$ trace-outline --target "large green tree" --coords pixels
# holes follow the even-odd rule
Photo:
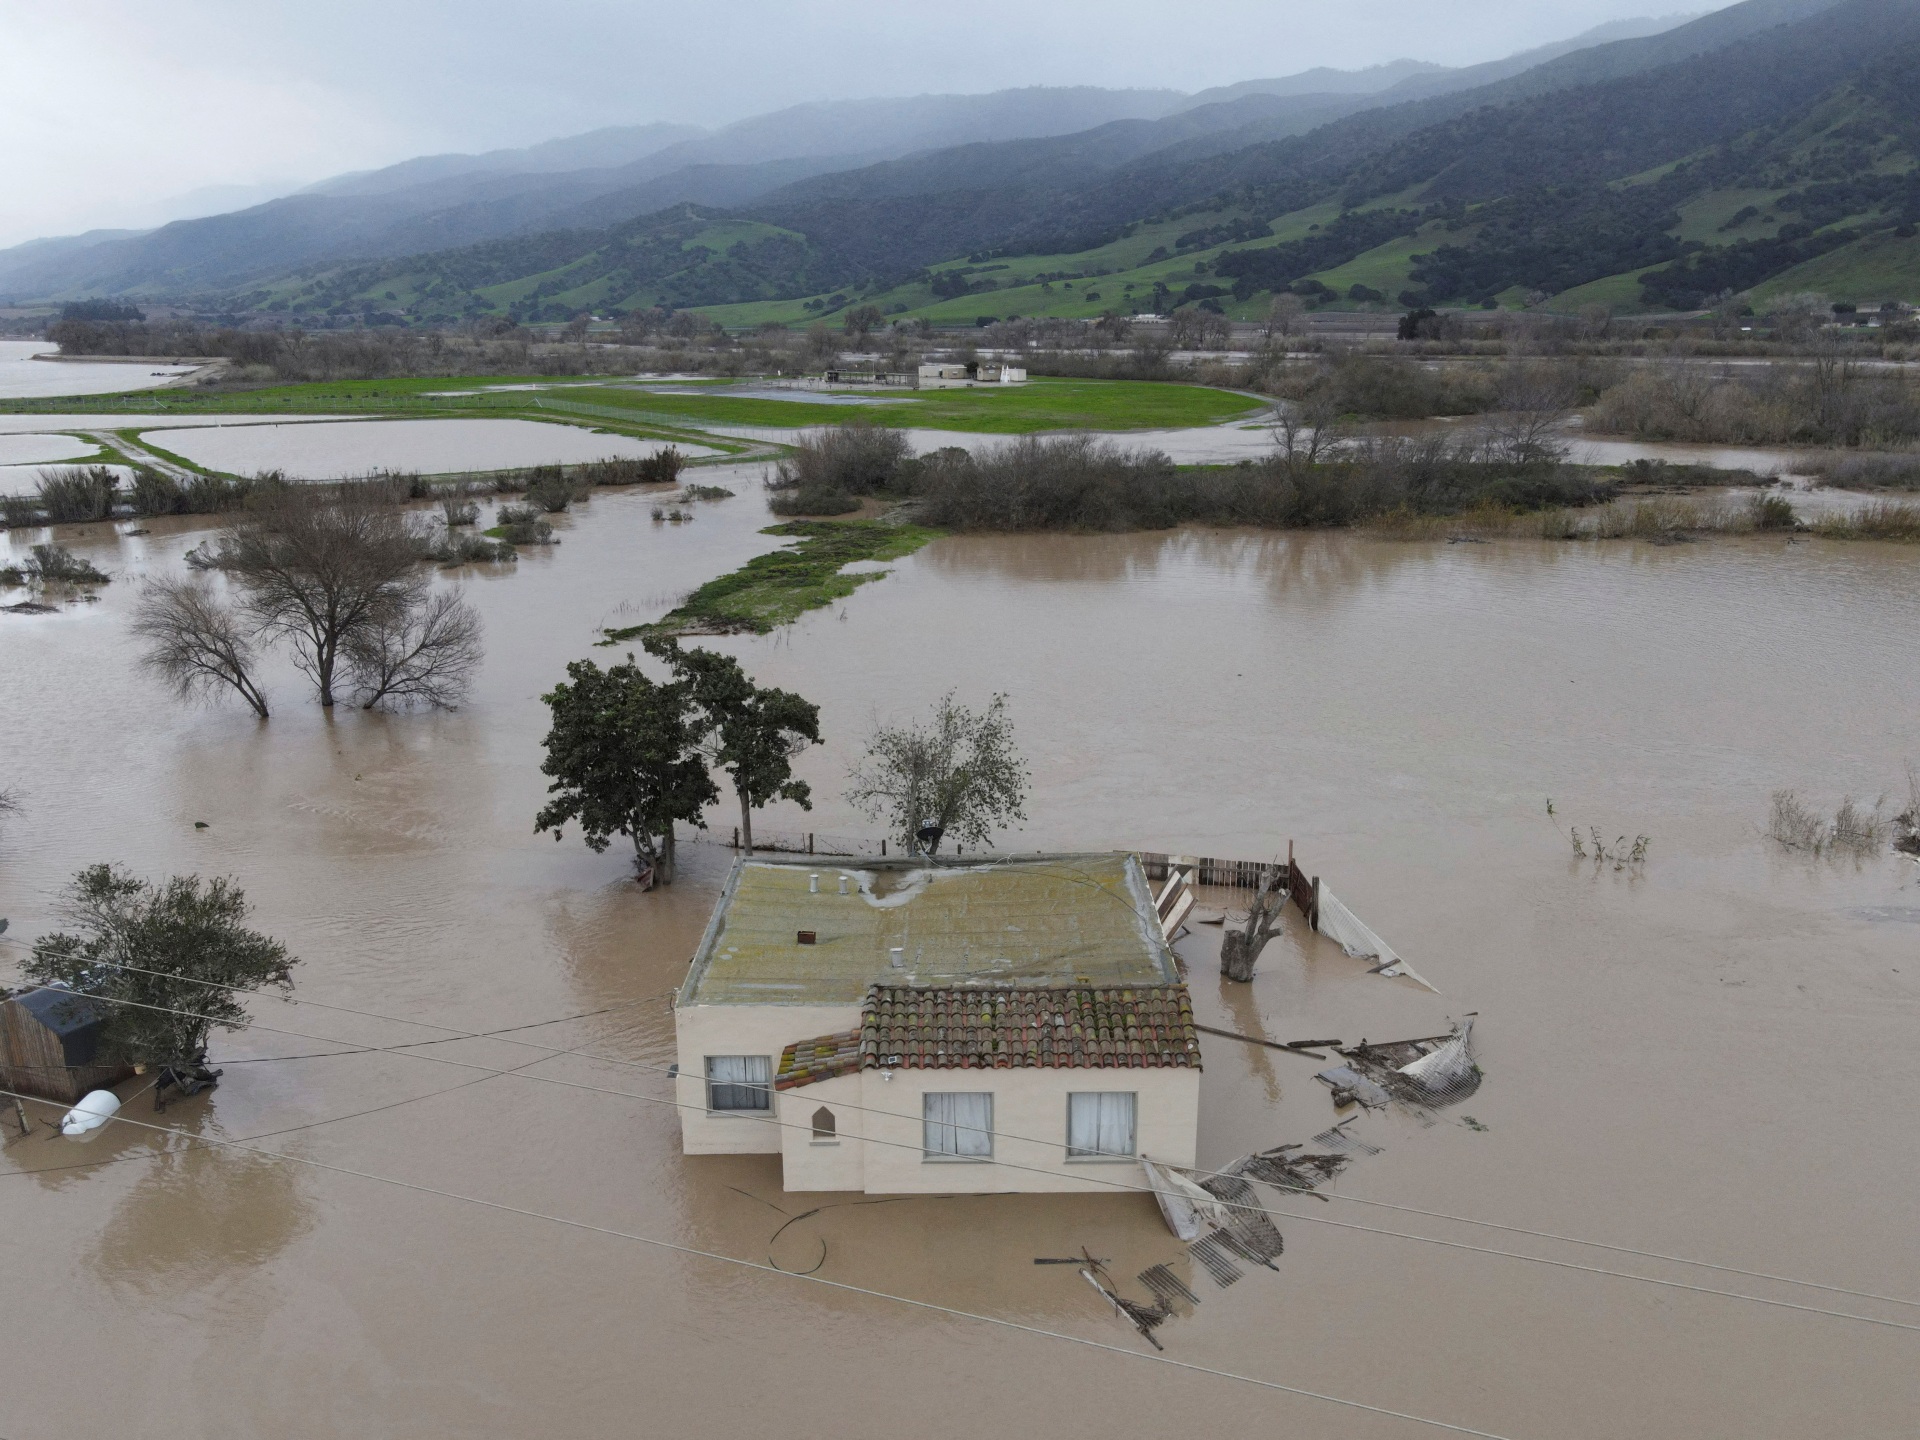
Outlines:
[[[952,691],[940,698],[928,719],[901,726],[877,726],[860,763],[852,770],[846,799],[874,819],[885,821],[911,854],[934,855],[945,838],[977,845],[989,843],[994,830],[1023,820],[1028,783],[1027,765],[1015,745],[1005,695],[995,695],[985,710],[976,712],[958,703]]]
[[[811,810],[810,786],[792,775],[792,758],[810,745],[820,743],[819,707],[793,692],[756,685],[734,658],[703,649],[682,650],[672,638],[647,641],[648,652],[665,661],[688,686],[703,731],[700,747],[709,760],[729,774],[740,809],[743,849],[753,853],[752,812],[776,800],[787,800]]]
[[[210,1030],[244,1028],[249,1019],[238,993],[268,986],[289,992],[294,959],[280,943],[243,924],[250,912],[242,890],[226,878],[174,877],[156,886],[119,867],[101,864],[82,869],[67,889],[61,913],[73,929],[40,936],[22,970],[39,984],[61,984],[110,1004],[102,1040],[101,1059],[187,1069],[202,1064]]]
[[[551,798],[536,817],[536,833],[552,830],[558,840],[567,821],[578,823],[589,848],[602,853],[616,834],[628,837],[634,846],[636,874],[644,885],[673,882],[675,863],[674,827],[677,820],[702,825],[702,813],[719,795],[697,746],[700,730],[687,679],[658,683],[645,676],[629,654],[627,662],[604,669],[585,659],[568,664],[568,680],[542,698],[553,713],[542,771],[551,778]]]

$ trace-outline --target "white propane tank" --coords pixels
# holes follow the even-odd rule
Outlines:
[[[88,1093],[64,1117],[61,1125],[62,1133],[69,1136],[85,1134],[102,1127],[119,1110],[121,1103],[119,1097],[111,1091],[100,1089]]]

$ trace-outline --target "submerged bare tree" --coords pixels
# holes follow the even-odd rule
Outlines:
[[[995,829],[1026,819],[1027,766],[1015,747],[1004,695],[995,695],[985,711],[975,712],[957,703],[953,691],[940,698],[928,720],[898,727],[877,726],[859,765],[852,771],[846,798],[870,817],[887,822],[911,854],[935,855],[944,837],[977,845],[988,843]]]
[[[145,643],[140,662],[184,699],[209,697],[226,689],[234,690],[263,719],[270,715],[266,697],[254,678],[255,649],[246,627],[233,609],[220,601],[203,579],[183,577],[155,580],[146,587],[131,627]]]
[[[463,699],[482,654],[480,618],[456,590],[432,593],[423,603],[381,611],[346,636],[343,647],[350,677],[366,710],[384,701],[452,709]]]
[[[424,602],[430,581],[417,568],[426,544],[403,509],[380,487],[359,484],[328,488],[286,484],[262,495],[249,515],[224,535],[216,562],[243,591],[247,611],[259,634],[292,641],[295,665],[311,678],[322,706],[334,705],[336,672],[349,641],[369,629],[396,627]]]
[[[1283,907],[1288,897],[1288,890],[1281,880],[1282,871],[1276,865],[1273,875],[1256,892],[1243,929],[1228,928],[1223,934],[1221,956],[1222,973],[1232,980],[1250,983],[1259,956],[1265,947],[1281,930]]]

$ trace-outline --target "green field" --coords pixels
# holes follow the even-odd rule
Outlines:
[[[912,553],[942,533],[921,527],[866,520],[836,521],[791,521],[764,529],[761,533],[793,538],[797,543],[755,557],[737,570],[705,583],[658,623],[605,630],[604,646],[653,635],[765,633],[797,618],[801,614],[848,597],[861,585],[881,578],[887,571],[840,573],[849,563],[898,559]]]
[[[227,392],[191,391],[144,392],[74,399],[0,402],[0,412],[159,415],[184,421],[205,414],[330,414],[433,418],[517,418],[563,423],[640,438],[696,443],[736,452],[747,444],[708,434],[702,426],[716,424],[789,429],[853,421],[892,427],[1012,434],[1067,430],[1126,431],[1218,424],[1263,408],[1256,398],[1202,386],[1163,382],[1039,378],[1023,386],[951,390],[879,392],[887,403],[850,407],[713,393],[731,382],[696,382],[675,393],[657,393],[602,381],[552,380],[544,390],[517,388],[542,382],[533,377],[444,378],[330,382]]]

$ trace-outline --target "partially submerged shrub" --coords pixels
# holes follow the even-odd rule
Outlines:
[[[480,507],[462,492],[442,495],[439,503],[445,523],[449,529],[474,525],[479,520]]]
[[[1850,512],[1821,516],[1810,526],[1818,535],[1837,539],[1873,539],[1920,543],[1920,505],[1883,502],[1870,503]]]
[[[531,506],[519,505],[501,505],[497,515],[497,524],[487,533],[512,545],[542,545],[554,543],[552,525],[540,518],[540,512]]]
[[[448,533],[426,552],[427,558],[443,566],[454,566],[471,563],[509,562],[518,558],[512,543],[505,540],[494,540],[478,535]]]
[[[1797,528],[1798,520],[1792,504],[1786,497],[1776,494],[1755,495],[1749,503],[1749,517],[1755,531],[1789,531]]]
[[[27,580],[45,583],[100,584],[107,583],[110,577],[89,562],[56,545],[43,543],[31,547],[32,559],[19,569]]]
[[[696,484],[689,484],[682,490],[682,498],[689,501],[715,501],[734,497],[735,492],[719,486]]]
[[[912,466],[910,443],[900,431],[876,427],[844,425],[804,436],[791,454],[782,457],[764,483],[773,496],[769,507],[779,514],[829,515],[847,513],[859,507],[859,497],[901,493],[907,486]]]
[[[559,513],[565,511],[574,499],[578,498],[575,483],[567,479],[560,466],[542,466],[533,471],[526,489],[525,498],[527,504],[547,513]]]
[[[39,502],[49,524],[92,522],[109,518],[118,492],[118,479],[112,470],[103,466],[42,471],[38,482]]]
[[[1845,489],[1920,491],[1920,452],[1902,453],[1830,456],[1818,458],[1808,467],[1822,486]]]
[[[1819,854],[1838,849],[1857,854],[1873,854],[1884,848],[1897,829],[1906,825],[1905,815],[1891,818],[1884,814],[1884,797],[1868,809],[1849,796],[1844,799],[1829,822],[1787,788],[1772,793],[1767,834],[1784,848],[1804,850]],[[1915,787],[1915,774],[1909,766],[1909,787]],[[1914,799],[1920,803],[1920,792]]]

